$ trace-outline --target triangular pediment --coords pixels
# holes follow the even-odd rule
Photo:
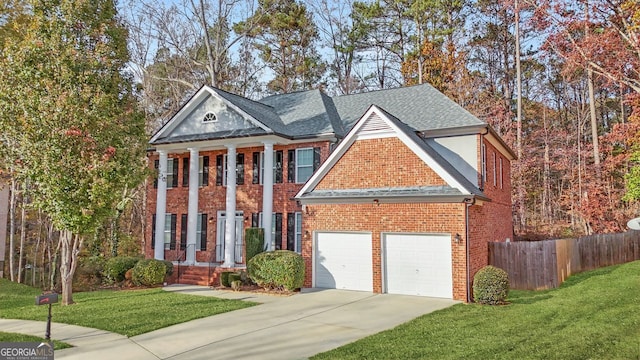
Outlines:
[[[238,105],[219,94],[218,90],[204,85],[151,139],[150,143],[168,142],[196,137],[204,137],[208,134],[243,134],[274,133],[271,129],[252,116],[247,113]]]
[[[366,196],[375,196],[376,189],[386,193],[395,192],[399,194],[422,194],[449,196],[455,195],[459,197],[481,195],[481,192],[452,167],[448,162],[411,129],[400,121],[374,104],[360,119],[330,156],[304,186],[296,196],[300,201],[325,195],[334,197],[346,193],[357,196],[358,192]]]

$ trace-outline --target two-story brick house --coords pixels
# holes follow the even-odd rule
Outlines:
[[[148,188],[146,253],[150,257],[175,261],[188,269],[180,282],[194,281],[193,274],[199,272],[204,283],[210,283],[218,270],[244,266],[243,229],[253,226],[265,228],[265,242],[269,249],[289,249],[303,254],[307,267],[305,286],[336,288],[442,297],[466,300],[472,275],[487,262],[488,241],[504,241],[512,237],[510,167],[514,154],[488,126],[429,85],[414,86],[331,98],[319,90],[277,95],[254,101],[207,86],[203,87],[151,139],[150,166],[157,168],[159,176]]]

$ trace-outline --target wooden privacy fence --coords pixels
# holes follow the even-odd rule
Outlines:
[[[582,237],[577,239],[565,239],[528,242],[489,243],[489,264],[505,270],[509,276],[511,288],[516,289],[527,289],[531,290],[556,288],[572,274],[607,266],[624,263],[640,259],[640,231],[629,231],[624,233],[595,235]]]

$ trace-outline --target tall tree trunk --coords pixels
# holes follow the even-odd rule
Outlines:
[[[82,244],[82,238],[78,235],[74,235],[70,230],[63,230],[60,232],[61,254],[61,263],[60,270],[62,290],[62,305],[68,305],[73,304],[73,296],[72,285],[73,279],[78,263],[78,257]]]
[[[23,262],[25,257],[24,252],[24,246],[26,238],[26,208],[27,198],[25,194],[26,188],[26,184],[23,190],[21,209],[20,237],[18,268],[18,281],[20,284],[24,280],[23,276],[23,272],[24,264]]]
[[[15,280],[15,228],[15,221],[16,199],[17,185],[15,179],[12,178],[11,183],[10,205],[9,208],[9,265],[10,279],[13,283]]]
[[[599,144],[597,123],[596,108],[593,79],[593,71],[591,66],[587,64],[587,71],[588,91],[590,114],[590,120],[593,150],[594,163],[596,170],[597,179],[600,180],[601,176],[601,172],[599,150]],[[589,5],[588,1],[585,1],[585,38],[589,37]]]
[[[53,259],[50,262],[50,284],[49,289],[53,291],[56,289],[56,281],[58,266],[58,260],[60,256],[61,243],[62,239],[60,234],[59,236],[56,249],[53,255]],[[52,224],[50,224],[49,235],[50,242],[52,243],[53,241],[54,228]]]
[[[522,161],[523,152],[522,145],[522,82],[520,56],[520,28],[519,23],[520,19],[519,8],[519,1],[515,0],[514,4],[515,20],[515,56],[517,99],[517,104],[516,113],[517,117],[516,150],[519,161]],[[522,230],[526,225],[526,216],[525,189],[523,179],[523,170],[521,166],[519,166],[519,179],[517,187],[519,211],[520,226]]]

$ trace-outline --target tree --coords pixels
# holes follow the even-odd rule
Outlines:
[[[73,304],[72,283],[84,237],[91,234],[105,218],[111,216],[120,197],[122,189],[134,187],[143,180],[145,131],[143,117],[137,108],[132,92],[132,78],[124,72],[130,57],[127,50],[127,32],[118,17],[115,2],[111,0],[40,0],[30,2],[31,14],[28,23],[14,28],[22,36],[18,39],[8,39],[0,58],[0,126],[3,130],[1,146],[14,146],[12,163],[15,167],[14,177],[29,182],[32,203],[47,214],[60,233],[62,304]]]
[[[254,45],[259,52],[261,58],[274,73],[274,78],[266,85],[273,93],[284,93],[311,88],[318,85],[320,79],[324,73],[325,65],[317,52],[316,45],[318,38],[318,30],[311,13],[307,9],[305,5],[294,0],[259,0],[257,12],[246,21],[238,23],[234,28],[235,33],[247,33],[247,36],[255,40]]]
[[[243,0],[178,0],[169,2],[157,0],[129,0],[127,4],[126,22],[131,33],[130,38],[131,57],[141,89],[140,95],[149,125],[150,132],[154,132],[176,112],[188,97],[205,84],[231,91],[238,90],[235,86],[238,78],[242,78],[246,75],[239,72],[242,66],[234,66],[231,49],[238,46],[244,38],[244,32],[231,34],[232,19],[245,19],[254,12],[252,2]],[[246,30],[251,29],[252,25],[247,23]]]

